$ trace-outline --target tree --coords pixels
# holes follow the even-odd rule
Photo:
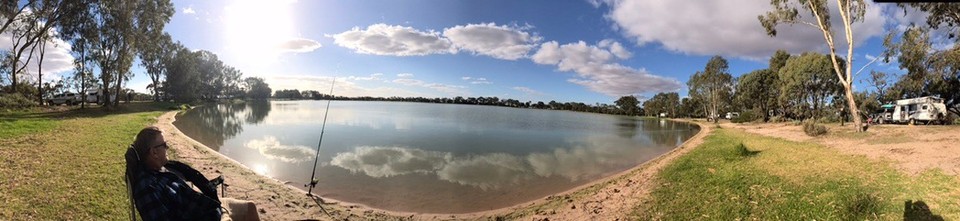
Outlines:
[[[737,81],[736,92],[736,97],[737,103],[741,104],[744,108],[755,110],[758,115],[763,117],[764,122],[769,121],[769,113],[775,106],[778,97],[779,91],[777,86],[779,82],[779,78],[777,74],[769,69],[760,69],[744,75]]]
[[[248,98],[259,99],[265,99],[271,97],[272,90],[267,83],[265,83],[263,79],[258,77],[249,77],[244,79],[246,95]]]
[[[870,76],[867,80],[867,84],[868,83],[875,88],[877,94],[873,97],[876,98],[876,102],[883,103],[885,102],[885,98],[886,94],[889,85],[888,76],[890,75],[884,72],[876,71],[871,71]],[[887,100],[888,102],[893,100]]]
[[[78,8],[84,6],[85,2],[80,0],[76,1],[42,0],[44,1],[29,1],[22,7],[29,7],[31,10],[20,9],[15,13],[5,14],[12,11],[10,5],[4,5],[5,17],[8,19],[2,28],[5,32],[7,28],[12,27],[11,32],[12,49],[7,54],[7,58],[5,61],[10,63],[6,67],[10,68],[12,88],[18,88],[19,75],[23,72],[33,58],[33,56],[38,44],[49,39],[49,32],[65,17],[74,16]]]
[[[166,79],[162,85],[162,89],[165,95],[169,96],[177,102],[183,102],[187,103],[192,102],[198,99],[200,83],[199,57],[198,53],[192,52],[178,43],[173,47],[177,49],[164,66],[166,69]]]
[[[174,42],[169,35],[163,31],[166,23],[168,23],[175,11],[172,3],[168,0],[140,0],[137,6],[138,17],[136,26],[138,35],[137,37],[139,42],[148,42],[150,43],[138,44],[136,48],[141,61],[141,65],[145,68],[147,73],[152,81],[154,101],[160,101],[159,92],[156,87],[160,84],[164,69],[164,59],[169,59],[171,46]]]
[[[639,102],[635,96],[623,96],[614,102],[625,114],[630,115],[634,115],[638,114],[639,110]],[[551,101],[550,106],[554,106],[554,101]]]
[[[830,58],[825,55],[817,53],[805,53],[797,57],[793,57],[789,59],[784,67],[780,69],[779,78],[781,82],[780,95],[780,101],[788,103],[794,111],[794,115],[801,119],[823,117],[822,110],[826,106],[829,99],[840,92],[841,85],[832,77],[836,75],[831,67]]]
[[[943,99],[948,111],[960,115],[960,92],[960,51],[960,47],[955,46],[952,48],[940,51],[933,50],[928,30],[920,27],[912,27],[903,32],[899,42],[894,42],[895,33],[889,34],[885,40],[887,62],[892,57],[896,56],[902,70],[906,68],[907,72],[889,89],[890,99],[899,99],[924,96],[938,96]]]
[[[719,116],[720,109],[725,107],[729,103],[732,93],[733,86],[732,77],[728,71],[728,62],[722,56],[714,56],[708,62],[703,71],[699,71],[693,75],[687,83],[690,90],[688,94],[695,99],[703,101],[705,112],[708,115],[707,118],[716,120]]]
[[[829,48],[830,56],[837,77],[843,88],[849,109],[853,113],[859,113],[853,92],[852,84],[853,80],[852,65],[854,46],[852,26],[853,22],[862,22],[866,9],[866,5],[863,0],[837,0],[838,5],[847,44],[847,53],[846,58],[851,60],[844,71],[837,56],[830,20],[830,12],[826,0],[796,0],[795,4],[791,4],[792,0],[771,0],[771,4],[775,9],[757,17],[769,36],[777,36],[776,26],[780,23],[809,25],[820,30]],[[797,5],[799,5],[816,20],[816,24],[803,20],[798,12]],[[853,114],[854,121],[857,131],[863,131],[862,120],[859,114]]]
[[[659,116],[660,113],[664,113],[670,117],[678,117],[678,113],[680,108],[680,103],[679,96],[675,91],[670,93],[659,93],[643,103],[643,108],[647,114]]]
[[[696,99],[690,97],[681,99],[681,104],[679,112],[686,117],[700,117],[705,116],[701,102]]]
[[[773,72],[774,73],[778,73],[780,69],[781,68],[786,65],[787,60],[791,57],[791,54],[783,50],[777,50],[771,57],[769,60],[769,70]]]

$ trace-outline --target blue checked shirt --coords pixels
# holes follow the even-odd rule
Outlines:
[[[182,179],[178,176],[170,172],[164,172],[152,171],[145,169],[141,169],[135,180],[136,180],[133,191],[136,206],[143,221],[164,220],[220,220],[221,216],[220,203],[194,190]]]

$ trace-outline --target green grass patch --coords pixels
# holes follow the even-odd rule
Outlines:
[[[0,202],[6,202],[0,208],[0,219],[27,220],[119,220],[127,218],[127,198],[123,181],[124,162],[123,157],[126,146],[131,143],[136,133],[145,126],[155,123],[157,117],[163,113],[164,105],[151,103],[121,104],[120,108],[109,111],[97,108],[85,110],[70,110],[61,112],[25,113],[3,116],[17,119],[12,127],[1,127],[0,147]],[[25,125],[41,125],[26,129]]]
[[[747,133],[738,130],[720,129],[707,137],[704,143],[664,168],[655,182],[660,185],[651,193],[651,202],[638,206],[634,219],[694,220],[903,220],[905,200],[923,201],[933,213],[949,219],[960,219],[960,179],[935,171],[928,171],[915,176],[905,175],[890,166],[890,162],[878,162],[859,156],[843,155],[834,150],[816,144],[794,142]]]
[[[48,131],[56,127],[57,123],[55,120],[44,117],[34,117],[30,114],[26,112],[17,112],[15,113],[11,113],[0,115],[0,139],[10,138],[26,134],[37,133]]]

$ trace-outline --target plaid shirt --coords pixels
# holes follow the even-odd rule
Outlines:
[[[143,221],[164,220],[220,220],[221,216],[220,204],[216,201],[199,193],[191,188],[185,181],[178,176],[170,172],[157,171],[153,171],[146,169],[142,169],[136,177],[133,192],[136,206]]]

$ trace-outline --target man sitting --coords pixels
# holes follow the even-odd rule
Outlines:
[[[175,161],[169,161],[165,153],[169,149],[159,128],[151,126],[141,130],[136,137],[133,146],[139,156],[140,162],[139,169],[133,174],[133,194],[136,206],[143,220],[230,220],[259,220],[255,205],[251,202],[224,198],[224,203],[217,197],[215,188],[200,173],[186,165]],[[185,182],[185,177],[200,188],[203,193],[197,191]],[[223,215],[229,213],[229,217]]]

